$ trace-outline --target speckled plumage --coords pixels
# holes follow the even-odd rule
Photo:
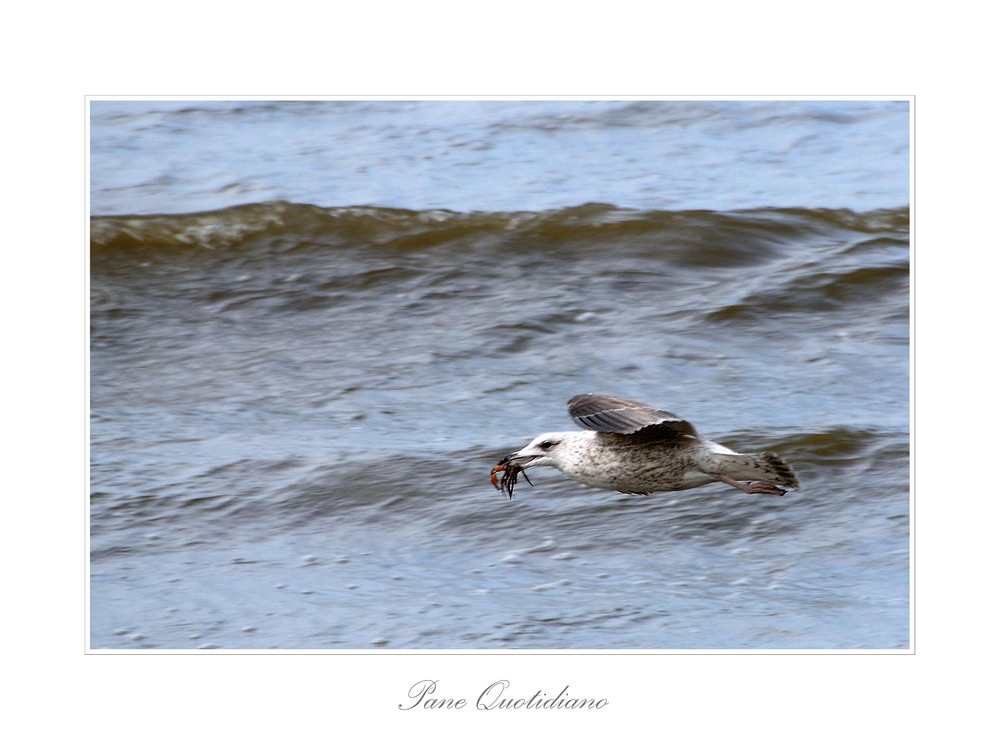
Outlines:
[[[571,399],[568,404],[570,416],[584,431],[546,433],[537,437],[526,447],[505,457],[498,466],[517,471],[536,466],[552,465],[570,478],[585,485],[632,494],[685,490],[720,481],[752,494],[785,494],[786,489],[799,488],[798,480],[784,461],[773,453],[740,454],[700,436],[690,423],[675,415],[632,400],[601,394],[582,394]]]

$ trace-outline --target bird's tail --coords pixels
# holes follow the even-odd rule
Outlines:
[[[776,454],[768,452],[750,454],[715,454],[713,457],[717,463],[719,473],[731,479],[741,481],[762,481],[790,489],[799,489],[799,483],[792,469]]]

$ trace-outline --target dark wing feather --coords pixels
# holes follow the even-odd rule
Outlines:
[[[583,428],[600,432],[609,432],[626,435],[632,435],[643,430],[658,433],[664,437],[688,435],[693,437],[697,434],[693,426],[681,418],[669,412],[657,409],[633,400],[602,394],[581,394],[572,398],[568,403],[569,413],[574,422]]]

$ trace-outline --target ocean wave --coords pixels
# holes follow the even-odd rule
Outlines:
[[[366,244],[407,253],[462,241],[489,239],[504,242],[503,252],[516,254],[520,241],[532,249],[545,244],[565,246],[580,243],[631,241],[642,244],[672,240],[678,247],[692,249],[690,261],[715,265],[730,264],[752,256],[748,251],[766,246],[781,246],[816,234],[850,233],[898,238],[906,236],[910,224],[908,207],[863,212],[824,209],[772,208],[722,212],[635,210],[597,203],[539,212],[457,212],[445,210],[414,210],[363,206],[326,208],[278,201],[235,206],[221,210],[201,213],[91,217],[91,252],[96,255],[112,252],[224,251],[259,242],[281,250],[295,250],[311,244]],[[710,246],[715,253],[696,252]]]
[[[583,539],[594,536],[596,524],[608,524],[608,512],[626,521],[637,512],[642,522],[669,521],[674,537],[738,527],[756,533],[774,533],[778,526],[762,526],[755,516],[804,502],[815,506],[835,501],[815,484],[856,481],[858,473],[872,475],[882,470],[897,475],[908,459],[907,436],[883,430],[834,426],[825,432],[781,435],[764,442],[759,435],[737,434],[724,438],[735,445],[764,445],[786,457],[802,479],[803,490],[778,499],[766,496],[739,497],[721,485],[683,493],[662,493],[646,498],[632,498],[575,484],[550,471],[534,472],[533,487],[521,482],[512,501],[494,490],[489,481],[489,468],[507,448],[472,448],[428,457],[384,451],[364,456],[333,456],[309,463],[293,458],[278,461],[244,460],[216,466],[182,488],[171,484],[138,497],[95,493],[91,500],[94,535],[114,540],[108,547],[94,545],[99,554],[125,554],[157,545],[140,536],[134,546],[121,542],[111,530],[120,525],[122,531],[142,523],[174,529],[174,543],[189,545],[224,534],[238,536],[263,530],[363,526],[378,528],[463,530],[478,539],[498,530],[539,523]]]

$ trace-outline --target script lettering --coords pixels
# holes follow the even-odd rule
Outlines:
[[[428,697],[436,691],[437,680],[424,679],[417,682],[410,688],[407,694],[412,703],[406,706],[400,703],[397,707],[401,710],[410,710],[417,707],[428,709],[439,708],[450,708],[457,709],[464,708],[467,703],[465,699],[443,698],[434,698]]]

